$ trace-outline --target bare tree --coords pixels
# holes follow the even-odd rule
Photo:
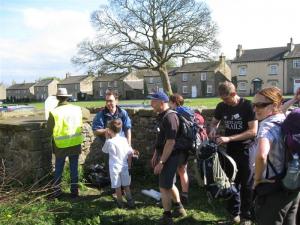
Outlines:
[[[86,40],[80,43],[77,56],[72,58],[73,63],[83,66],[88,65],[89,69],[110,71],[115,70],[151,69],[159,72],[162,80],[164,90],[171,94],[172,92],[166,65],[168,61],[179,57],[207,59],[219,48],[219,44],[216,40],[217,25],[211,19],[210,12],[206,5],[202,2],[191,0],[109,0],[109,6],[105,6],[94,12],[91,17],[93,24],[97,31],[97,36],[92,40]]]

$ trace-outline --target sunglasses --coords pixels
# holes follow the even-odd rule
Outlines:
[[[259,108],[264,108],[269,105],[273,104],[273,102],[258,102],[256,103],[252,103],[253,109],[254,107]]]

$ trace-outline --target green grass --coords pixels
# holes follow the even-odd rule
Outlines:
[[[65,193],[62,198],[53,200],[47,200],[46,196],[42,194],[34,194],[31,192],[16,192],[13,198],[9,201],[0,200],[0,225],[20,225],[79,225],[77,224],[88,225],[155,225],[162,214],[163,210],[157,206],[156,202],[151,198],[144,196],[141,192],[142,189],[148,189],[152,188],[158,190],[158,184],[157,177],[150,173],[139,176],[139,165],[133,171],[133,179],[131,189],[136,202],[136,209],[118,209],[112,196],[110,187],[106,187],[102,189],[91,188],[81,184],[80,197],[77,199],[71,199],[69,195]],[[226,219],[226,213],[222,202],[215,202],[214,206],[209,204],[204,190],[198,186],[195,182],[192,182],[190,189],[190,201],[186,208],[188,216],[184,218],[175,220],[175,224],[180,225],[203,224],[209,225],[216,224],[216,221]],[[68,167],[64,171],[63,188],[64,192],[69,192],[69,182]],[[85,182],[80,171],[80,182]]]

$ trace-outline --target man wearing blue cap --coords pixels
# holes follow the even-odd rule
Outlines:
[[[173,221],[172,216],[175,217],[186,216],[186,213],[180,200],[179,191],[175,185],[176,177],[176,172],[178,164],[178,160],[179,152],[176,148],[176,137],[179,130],[179,120],[177,116],[175,111],[170,110],[168,103],[169,99],[167,95],[163,92],[157,92],[148,96],[151,100],[151,105],[153,109],[158,115],[157,119],[158,123],[156,130],[157,134],[155,145],[155,150],[151,162],[154,169],[155,174],[159,175],[159,184],[164,212],[158,224],[167,225],[174,224]],[[174,211],[171,213],[172,204],[172,200],[173,200],[175,207]]]

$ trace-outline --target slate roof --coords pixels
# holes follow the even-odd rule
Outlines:
[[[143,90],[144,88],[144,83],[142,79],[138,80],[128,80],[124,81],[128,86],[135,90]]]
[[[214,71],[219,64],[219,61],[213,61],[209,62],[202,62],[192,63],[188,63],[182,66],[178,69],[177,69],[176,73],[184,73],[191,72],[208,71]]]
[[[243,50],[241,57],[236,58],[231,62],[234,63],[246,62],[265,61],[274,61],[281,60],[284,56],[284,55],[288,50],[288,48],[286,47],[274,47],[272,48],[267,48],[255,49]]]
[[[79,83],[90,76],[86,75],[80,75],[78,76],[70,76],[59,82],[58,84],[72,84]]]
[[[286,58],[300,58],[300,44],[295,44],[293,51],[289,53],[284,57]]]
[[[43,86],[47,86],[55,79],[45,79],[43,80],[42,80],[35,84],[37,85],[34,86],[38,87]]]
[[[99,76],[93,81],[95,82],[111,81],[122,80],[123,80],[127,74],[123,73],[114,73],[110,74],[107,74]]]
[[[7,90],[26,90],[30,88],[36,84],[34,83],[23,83],[19,84],[15,84],[7,88]]]

